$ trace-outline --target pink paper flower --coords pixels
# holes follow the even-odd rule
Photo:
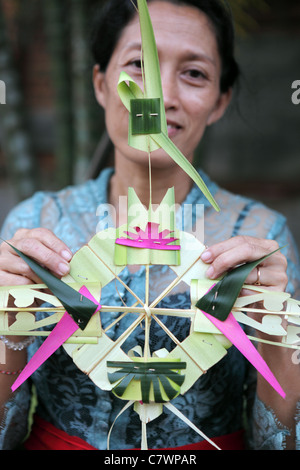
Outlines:
[[[159,232],[159,224],[151,222],[148,222],[146,226],[145,230],[143,230],[139,227],[134,228],[135,232],[124,232],[128,237],[121,237],[116,239],[116,244],[122,245],[124,246],[138,248],[156,249],[163,250],[180,250],[180,245],[171,245],[169,244],[178,240],[177,238],[170,236],[174,233],[167,229]]]

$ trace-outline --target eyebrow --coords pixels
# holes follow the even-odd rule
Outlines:
[[[186,60],[195,61],[199,60],[200,61],[210,62],[213,66],[216,66],[216,61],[211,57],[204,53],[200,52],[195,52],[190,50],[182,52],[184,55]]]
[[[142,44],[143,43],[135,41],[137,42],[132,42],[128,43],[124,46],[123,50],[129,51],[132,50],[138,50],[140,51],[142,47]]]

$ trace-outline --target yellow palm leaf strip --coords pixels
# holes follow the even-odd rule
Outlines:
[[[107,436],[107,450],[111,450],[109,449],[110,445],[110,438],[112,430],[115,424],[115,423],[121,414],[128,408],[132,405],[134,404],[134,400],[130,400],[132,401],[128,401],[117,415],[112,424]]]
[[[127,306],[125,302],[118,289],[117,285],[116,278],[114,279],[115,289],[122,303],[126,308]]]
[[[91,368],[88,373],[90,373],[98,366],[100,362],[102,362],[105,358],[118,344],[124,340],[131,334],[144,318],[144,314],[141,314],[133,324],[129,327],[123,333],[118,339],[114,341],[113,345],[106,352]]]
[[[265,309],[254,308],[248,307],[233,307],[232,311],[235,312],[235,311],[240,312],[262,313],[263,313],[266,315],[272,314],[277,315],[281,315],[281,316],[285,315],[287,316],[292,315],[299,316],[299,311],[297,312],[292,312],[280,311],[276,310],[276,311]]]
[[[200,260],[201,254],[181,275],[177,276],[155,300],[150,304],[150,308],[155,307],[165,296],[169,294],[174,287],[178,284],[186,273]]]
[[[48,287],[44,284],[40,283],[42,284],[34,284],[22,285],[0,286],[0,291],[9,291],[10,289],[19,290],[17,289],[24,290],[25,286],[26,288],[27,289],[36,289],[34,290],[43,289],[48,289]]]
[[[150,275],[149,270],[149,266],[148,263],[145,267],[145,304],[148,305],[149,303],[149,283]]]
[[[116,319],[103,330],[104,332],[105,333],[110,330],[113,326],[123,319],[129,312],[130,311],[127,311],[125,312]]]
[[[151,319],[150,319],[147,314],[145,317],[145,331],[144,350],[144,359],[147,360],[150,355],[150,345],[149,341],[150,335],[150,325]]]
[[[5,308],[0,308],[0,312],[26,312],[33,313],[42,311],[43,312],[52,312],[63,313],[66,309],[63,307],[22,307],[9,307]],[[161,308],[149,307],[150,312],[158,315],[181,316],[189,317],[195,313],[195,310],[191,309],[173,309]],[[137,306],[140,302],[136,301],[133,305],[129,307],[121,306],[115,306],[101,305],[101,312],[116,312],[135,313],[137,314],[145,312],[144,306],[138,307]],[[299,312],[288,312],[288,315],[295,315],[299,316]],[[268,313],[278,314],[278,312],[267,311]],[[243,311],[246,309],[242,308],[239,310]],[[263,310],[261,310],[265,313],[267,312]]]
[[[144,305],[146,315],[145,316],[145,331],[144,352],[144,359],[147,360],[150,354],[149,337],[150,333],[151,313],[148,306],[149,302],[150,274],[149,266],[148,263],[145,267],[145,307]],[[150,208],[151,206],[151,193],[150,195]],[[149,175],[151,171],[149,166],[149,168]]]
[[[298,345],[294,345],[281,342],[277,342],[269,340],[263,339],[256,337],[248,335],[247,334],[248,339],[259,342],[272,345],[298,350],[300,350],[300,346]]]
[[[135,307],[138,303],[137,301],[132,307],[122,307],[123,313],[122,315],[121,315],[116,319],[109,325],[108,325],[104,331],[105,333],[117,323],[122,319],[129,313],[133,313],[131,309]],[[138,313],[143,313],[144,311],[144,309],[143,308],[139,308],[139,312],[135,312]],[[114,309],[117,311],[119,311],[119,309]],[[111,307],[107,307],[108,309]],[[127,310],[124,310],[125,309]]]
[[[176,345],[180,347],[193,363],[200,369],[202,373],[203,373],[207,372],[201,368],[197,362],[193,358],[186,350],[182,345],[180,342],[166,326],[154,315],[152,315],[152,317],[161,327],[166,333],[173,341]]]
[[[142,305],[144,304],[143,302],[126,284],[110,267],[110,266],[106,264],[100,256],[89,246],[89,248],[95,255],[103,264],[113,275],[128,291],[132,295],[135,297],[138,302]]]
[[[11,312],[16,312],[14,311],[21,312],[41,312],[39,311],[46,312],[64,312],[66,309],[63,307],[7,307],[3,308],[0,308],[0,312],[4,311]]]

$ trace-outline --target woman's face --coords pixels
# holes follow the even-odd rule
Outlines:
[[[149,4],[149,10],[152,22],[159,56],[164,100],[169,137],[187,158],[192,161],[194,152],[207,126],[217,121],[223,114],[230,100],[230,93],[220,94],[221,61],[214,32],[206,16],[197,9],[189,6],[179,6],[166,2],[155,1]],[[143,165],[149,165],[146,153],[135,150],[128,146],[128,112],[118,96],[117,87],[120,72],[125,71],[143,88],[140,60],[141,45],[139,21],[137,14],[123,31],[111,58],[105,73],[101,73],[96,65],[94,72],[94,83],[97,101],[105,108],[107,130],[115,147],[115,157],[129,159]],[[151,153],[152,166],[163,167],[174,164],[172,159],[161,149]]]

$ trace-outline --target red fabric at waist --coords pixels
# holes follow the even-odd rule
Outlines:
[[[43,420],[39,416],[34,416],[34,420],[29,438],[27,440],[24,444],[25,450],[98,450],[78,437],[69,435],[65,432],[57,428],[53,425]]]
[[[35,417],[30,436],[24,445],[26,450],[98,450],[80,438],[75,436],[71,436],[47,422],[36,416]],[[223,450],[244,450],[244,431],[239,431],[234,433],[218,437],[211,439]],[[205,440],[200,442],[183,446],[173,448],[159,449],[162,450],[216,450],[213,446]]]

